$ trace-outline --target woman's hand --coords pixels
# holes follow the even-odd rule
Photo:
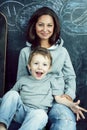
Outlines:
[[[59,95],[54,96],[56,102],[67,106],[68,107],[75,113],[77,117],[77,121],[81,119],[81,118],[85,119],[85,117],[83,113],[83,112],[87,112],[87,110],[79,106],[80,102],[80,100],[76,101],[78,102],[73,102],[73,100],[64,94],[65,95],[57,96]]]
[[[75,113],[77,117],[77,121],[81,119],[81,118],[85,119],[85,117],[83,113],[83,112],[87,112],[87,110],[79,106],[80,102],[80,100],[76,101],[78,102],[72,102],[70,106],[71,110]]]

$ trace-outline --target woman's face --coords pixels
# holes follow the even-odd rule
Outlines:
[[[49,15],[43,15],[40,17],[39,18],[36,24],[36,33],[41,40],[47,40],[47,42],[52,35],[54,30],[54,23],[53,18]]]

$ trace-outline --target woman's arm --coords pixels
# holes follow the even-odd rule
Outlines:
[[[64,91],[64,95],[62,95],[70,99],[71,97],[71,100],[75,99],[76,93],[76,75],[73,67],[72,62],[69,55],[68,51],[65,49],[65,54],[66,52],[65,56],[65,60],[64,65],[62,69],[62,70],[64,77],[65,86]]]
[[[28,75],[27,65],[28,61],[29,53],[29,47],[26,47],[24,48],[20,51],[18,63],[17,77],[17,80],[21,79],[19,78],[25,75]]]

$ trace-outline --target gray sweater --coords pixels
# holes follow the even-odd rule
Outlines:
[[[24,76],[19,79],[16,83],[11,90],[15,90],[18,91],[22,100],[25,105],[32,108],[36,108],[43,109],[47,111],[49,106],[50,107],[52,106],[53,98],[54,100],[53,95],[61,95],[62,91],[61,90],[60,81],[59,79],[59,84],[58,86],[58,81],[56,79],[55,75],[46,75],[43,79],[39,80],[38,80],[31,76]],[[60,80],[60,77],[59,78]]]

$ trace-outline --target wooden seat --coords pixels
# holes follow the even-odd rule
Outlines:
[[[0,96],[1,98],[4,93],[5,83],[5,70],[6,58],[6,54],[7,40],[7,21],[6,16],[2,13],[0,11]]]

